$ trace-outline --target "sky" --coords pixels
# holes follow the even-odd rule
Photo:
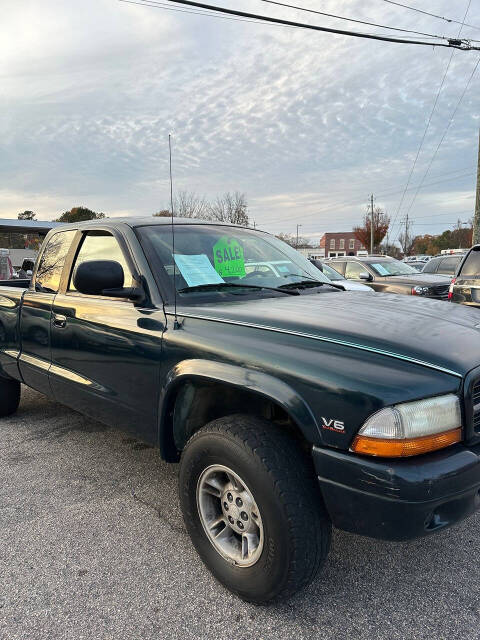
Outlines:
[[[391,219],[390,239],[397,237],[400,223],[408,213],[413,234],[438,233],[473,216],[480,113],[480,65],[451,121],[451,117],[480,55],[480,51],[455,51],[403,202],[402,197],[452,50],[422,46],[395,44],[129,4],[115,0],[43,0],[18,0],[3,4],[0,31],[0,217],[16,218],[19,211],[34,210],[38,219],[50,220],[74,206],[85,206],[111,217],[124,215],[141,216],[169,207],[168,134],[172,133],[174,190],[187,190],[212,199],[228,190],[246,193],[250,217],[258,227],[274,233],[298,233],[316,243],[325,231],[347,231],[362,221],[371,194]],[[460,26],[378,0],[290,0],[291,4],[436,35],[458,36]],[[223,6],[331,27],[387,34],[385,29],[354,24],[252,0],[216,0]],[[462,21],[469,1],[405,0],[405,4]],[[471,0],[466,22],[479,28],[463,27],[461,36],[480,40],[480,0]],[[444,139],[425,177],[425,173],[444,133]]]

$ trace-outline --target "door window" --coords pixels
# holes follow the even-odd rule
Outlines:
[[[128,287],[131,286],[132,276],[126,260],[118,242],[115,237],[108,233],[103,231],[99,232],[89,232],[84,237],[73,267],[68,290],[71,291],[76,291],[73,281],[73,274],[78,266],[84,262],[95,260],[105,260],[116,261],[122,266],[124,273],[124,286]]]
[[[338,262],[333,262],[332,261],[331,266],[342,275],[344,274],[345,270],[345,262],[340,261]]]
[[[65,261],[76,231],[70,231],[58,232],[51,237],[45,247],[40,260],[35,279],[35,285],[42,291],[57,294]]]
[[[461,277],[475,277],[480,276],[480,251],[476,250],[471,250],[461,270]]]
[[[360,279],[360,274],[364,274],[369,275],[367,270],[363,266],[362,264],[355,262],[348,262],[346,266],[345,275],[346,279],[354,279],[356,280]]]

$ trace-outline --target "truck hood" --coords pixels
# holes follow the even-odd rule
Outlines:
[[[320,292],[293,297],[271,298],[184,307],[178,310],[179,315],[206,319],[261,328],[273,332],[295,334],[313,339],[378,353],[384,356],[415,362],[420,365],[462,376],[480,364],[480,316],[478,310],[447,302],[385,293],[370,295],[358,292],[338,292],[322,290]]]

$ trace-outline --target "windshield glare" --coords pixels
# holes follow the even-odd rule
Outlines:
[[[384,276],[407,275],[414,274],[418,275],[418,271],[407,264],[397,260],[393,259],[391,260],[382,260],[369,262],[367,263],[374,271],[377,275]]]
[[[238,295],[251,294],[256,290],[236,287],[228,288],[221,283],[229,283],[270,287],[280,287],[287,284],[312,280],[328,283],[329,281],[322,273],[297,251],[285,243],[268,234],[252,230],[227,226],[185,224],[175,226],[175,262],[173,257],[172,244],[172,228],[167,225],[155,225],[138,228],[138,232],[150,254],[154,256],[154,268],[159,269],[163,280],[167,281],[173,294],[174,278],[174,265],[176,265],[176,287],[182,299],[206,294],[200,291],[188,291],[188,287],[200,287],[204,285],[220,284],[219,291],[209,291],[208,296],[218,296],[223,294]],[[257,295],[261,294],[278,295],[267,290],[257,290]]]

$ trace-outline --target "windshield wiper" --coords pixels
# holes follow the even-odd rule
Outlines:
[[[300,287],[304,288],[311,287],[317,287],[325,285],[331,286],[340,290],[345,291],[344,285],[338,285],[331,282],[325,282],[316,280],[312,278],[311,279],[288,283],[280,286],[282,290],[287,288],[292,289]]]
[[[178,290],[179,293],[186,293],[198,291],[211,291],[220,290],[226,288],[247,288],[263,290],[270,290],[289,295],[300,295],[298,291],[294,290],[290,291],[285,289],[259,285],[234,283],[223,282],[219,283],[202,284],[183,288]]]

